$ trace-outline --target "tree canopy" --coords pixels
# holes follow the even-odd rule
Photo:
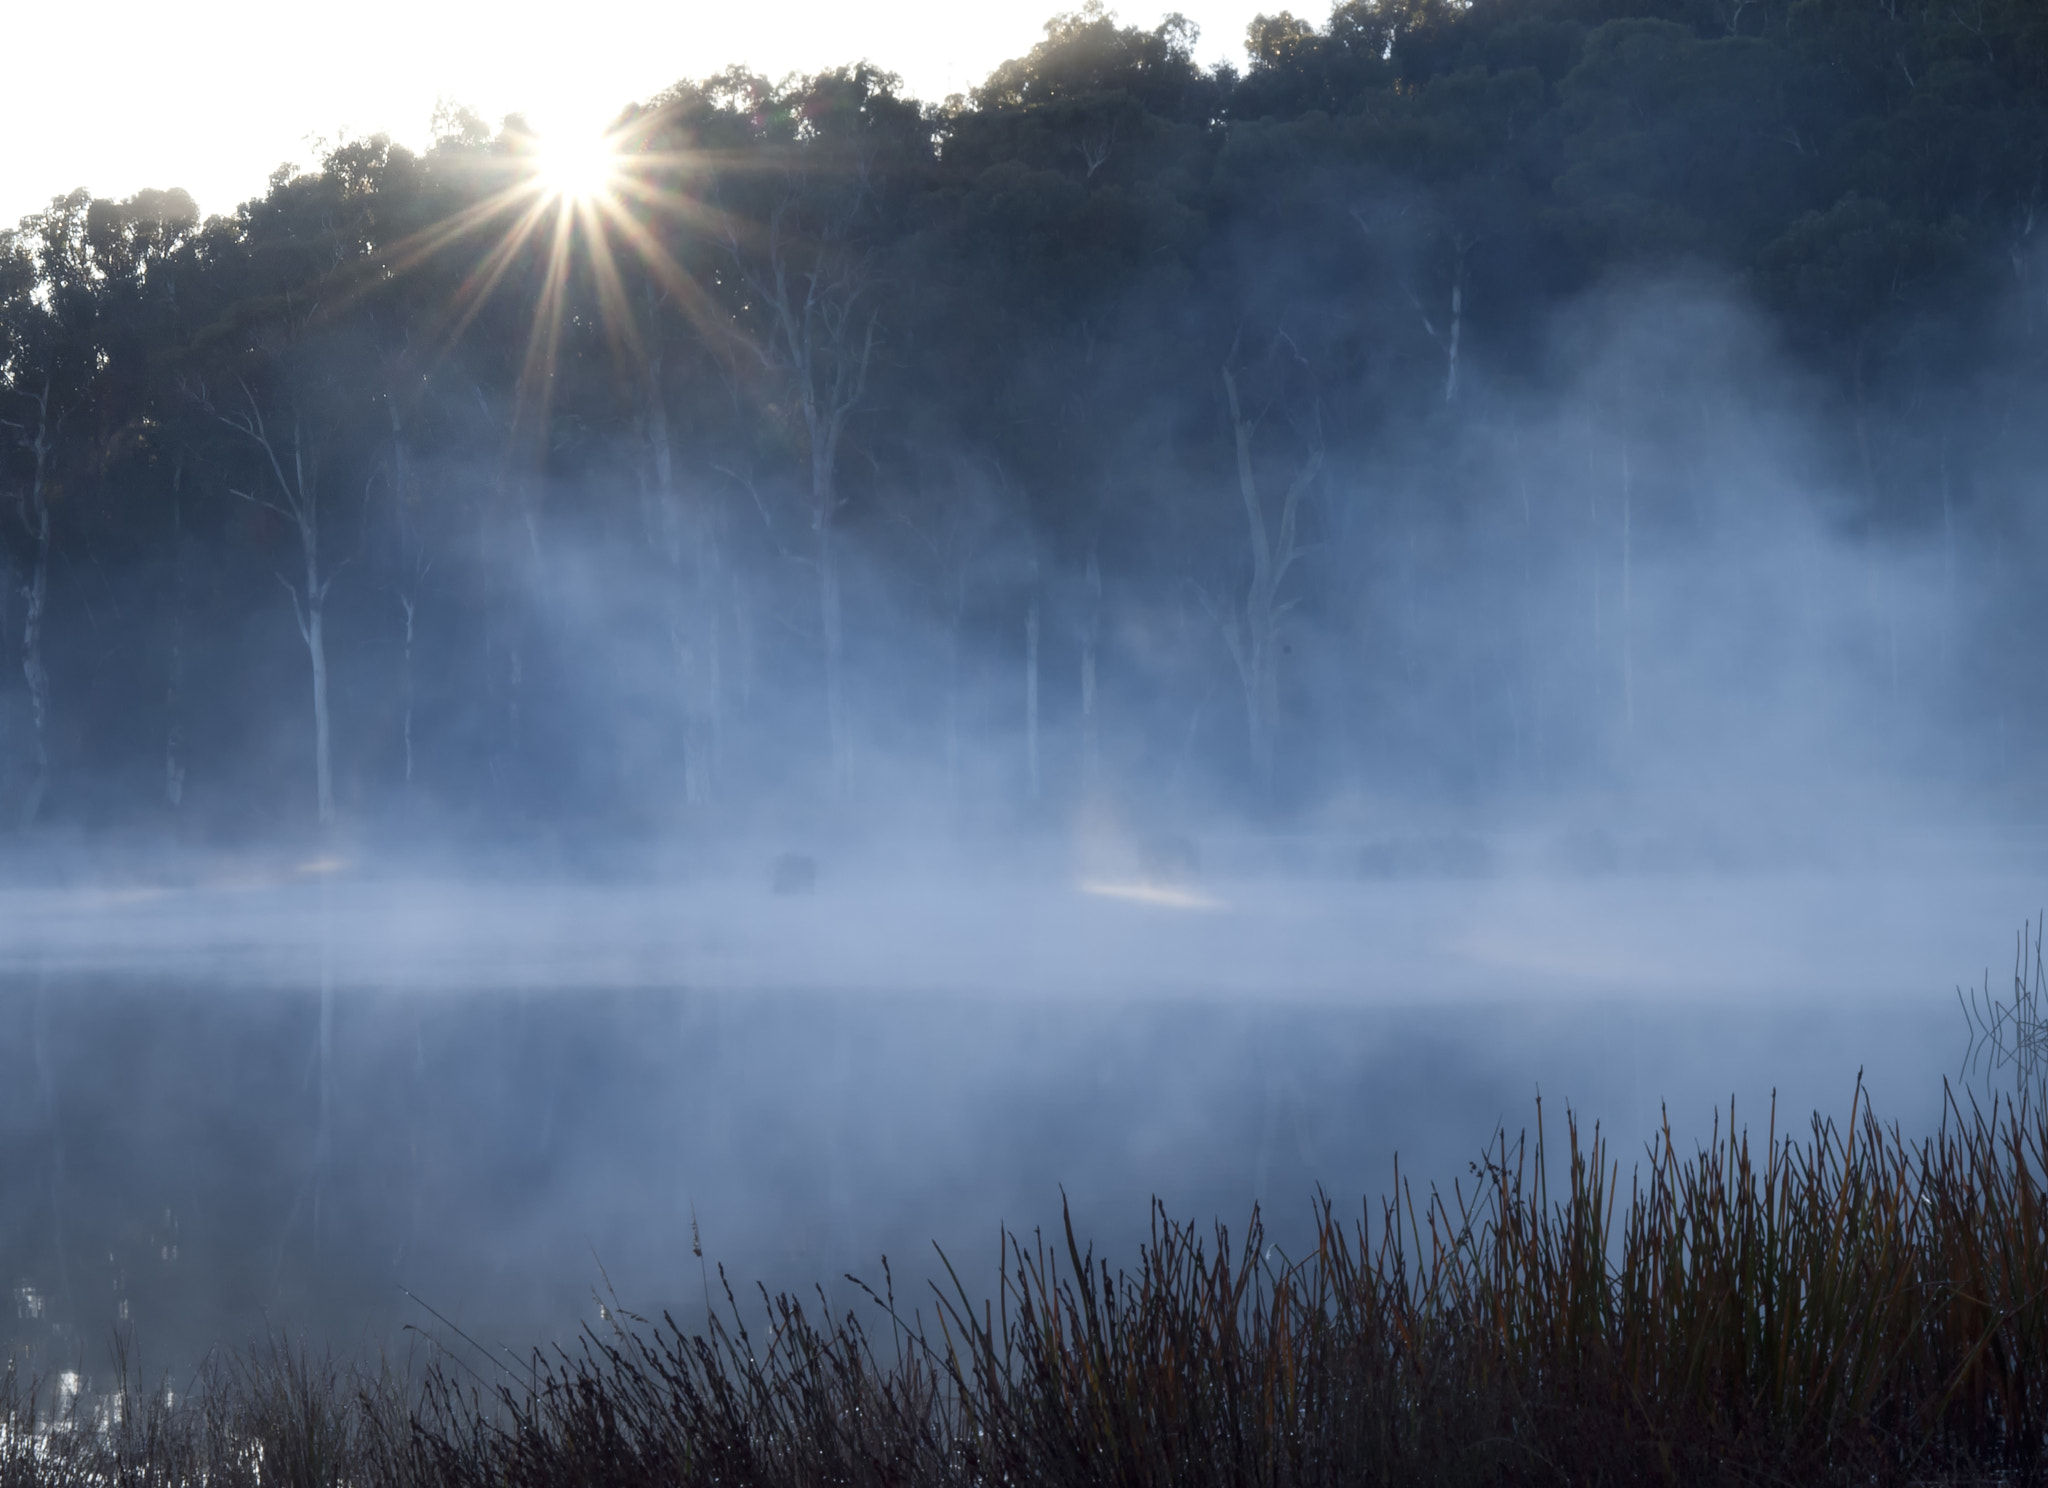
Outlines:
[[[1948,780],[2022,779],[2017,739],[2048,702],[2011,641],[2039,619],[2031,562],[2041,441],[2048,17],[2013,0],[1345,0],[1319,21],[1277,11],[1251,23],[1242,67],[1201,67],[1184,17],[1131,26],[1092,0],[965,96],[922,103],[870,63],[774,81],[733,69],[621,108],[612,184],[589,198],[549,194],[526,126],[447,109],[425,153],[358,138],[208,221],[174,188],[112,202],[74,191],[0,236],[0,491],[17,509],[0,540],[0,624],[22,667],[0,691],[0,818],[243,833],[287,822],[438,820],[484,830],[678,828],[755,818],[772,803],[909,802],[933,821],[1006,822],[1088,809],[1154,816],[1221,799],[1264,819],[1318,802],[1546,800],[1738,757],[1761,778],[1812,744]]]

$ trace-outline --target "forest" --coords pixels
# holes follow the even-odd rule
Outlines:
[[[2039,793],[2022,742],[2048,709],[2036,656],[2046,260],[2035,236],[2048,160],[2048,10],[2021,0],[1345,0],[1322,20],[1260,16],[1238,67],[1201,67],[1185,19],[1138,27],[1091,2],[964,98],[913,100],[879,60],[775,82],[738,68],[621,107],[596,187],[561,188],[524,123],[444,106],[423,154],[375,137],[344,140],[232,212],[204,219],[175,183],[119,201],[73,191],[0,235],[0,636],[0,819],[22,831],[144,829],[205,840],[407,823],[472,834],[680,834],[841,806],[929,824],[1007,828],[1114,801],[1136,815],[1222,809],[1245,821],[1578,801],[1631,790],[1775,803],[1857,778],[1907,779],[2024,809]]]

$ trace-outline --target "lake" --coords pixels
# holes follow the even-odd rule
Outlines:
[[[1681,1139],[1704,1134],[1717,1113],[1762,1127],[1777,1092],[1780,1130],[1847,1107],[1860,1069],[1884,1117],[1925,1130],[1967,1045],[1956,984],[2009,981],[2014,933],[2043,891],[2024,863],[1992,871],[1345,876],[1309,859],[1149,880],[898,865],[820,874],[811,892],[773,894],[767,869],[544,881],[385,874],[318,859],[141,881],[0,889],[0,1239],[14,1346],[47,1363],[100,1368],[114,1326],[131,1328],[147,1366],[172,1366],[278,1327],[349,1348],[402,1344],[406,1324],[522,1349],[595,1320],[601,1292],[632,1310],[699,1314],[720,1262],[738,1285],[823,1286],[837,1306],[889,1256],[900,1295],[920,1300],[940,1244],[973,1290],[993,1285],[998,1228],[1057,1228],[1064,1193],[1082,1234],[1118,1263],[1131,1257],[1155,1194],[1173,1215],[1241,1224],[1256,1200],[1279,1246],[1299,1243],[1317,1184],[1350,1213],[1394,1181],[1451,1182],[1502,1124],[1600,1120],[1626,1162],[1668,1109]]]

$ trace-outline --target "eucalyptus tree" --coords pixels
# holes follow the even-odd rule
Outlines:
[[[376,374],[371,394],[382,407],[387,434],[380,471],[372,462],[366,481],[382,478],[387,487],[390,518],[384,566],[401,625],[397,681],[401,782],[407,793],[415,787],[417,772],[416,722],[420,607],[436,560],[435,537],[447,496],[423,470],[422,447],[439,412],[432,372],[437,364],[433,334],[437,328],[434,299],[452,291],[442,264],[406,263],[404,272],[381,276],[365,296],[360,311]],[[432,227],[423,217],[417,173],[409,172],[396,191],[388,181],[380,182],[379,215],[403,220],[413,236]],[[448,210],[444,200],[428,204]]]
[[[918,107],[897,96],[898,79],[864,65],[816,75],[765,95],[756,114],[774,122],[756,146],[761,160],[720,181],[718,204],[730,267],[741,291],[733,325],[762,368],[796,404],[807,456],[806,515],[817,582],[831,784],[836,795],[849,790],[852,748],[845,691],[841,524],[846,499],[840,483],[839,458],[853,416],[867,396],[882,338],[884,228],[907,183],[904,179],[931,151]]]
[[[402,623],[398,688],[402,784],[410,792],[417,775],[415,728],[419,610],[425,586],[435,564],[429,530],[433,500],[420,477],[417,453],[419,411],[426,395],[426,376],[416,365],[409,336],[402,325],[398,345],[380,347],[382,372],[381,398],[389,431],[383,473],[388,489],[391,518],[389,569],[393,593]]]
[[[1289,388],[1289,362],[1300,361],[1292,346],[1278,339],[1265,361],[1265,407],[1249,407],[1239,388],[1239,370],[1227,359],[1220,372],[1231,427],[1237,489],[1245,520],[1248,573],[1241,591],[1220,612],[1221,629],[1244,694],[1251,765],[1260,790],[1269,792],[1273,786],[1275,742],[1280,716],[1279,676],[1283,623],[1298,601],[1284,597],[1290,573],[1309,550],[1301,527],[1305,503],[1323,469],[1325,454],[1321,415],[1312,390]],[[1254,440],[1260,423],[1291,391],[1295,405],[1284,410],[1300,449],[1275,511],[1260,489]]]
[[[685,802],[696,807],[710,800],[715,787],[722,723],[722,638],[717,597],[719,560],[706,483],[695,482],[694,499],[687,499],[678,480],[669,409],[668,291],[649,282],[641,284],[635,307],[642,379],[637,424],[646,455],[641,477],[647,496],[646,528],[649,542],[666,571],[664,602],[667,634],[684,721],[683,764]]]
[[[54,200],[47,209],[0,236],[0,382],[6,406],[0,422],[17,450],[16,509],[26,546],[20,655],[33,726],[33,772],[18,813],[25,828],[39,817],[51,785],[51,697],[45,638],[53,545],[53,504],[65,477],[91,467],[77,455],[104,359],[100,343],[101,277],[88,236],[89,194],[78,190]]]
[[[731,390],[732,326],[707,289],[711,258],[725,247],[706,234],[698,198],[708,172],[707,153],[721,146],[745,151],[745,125],[714,101],[717,83],[672,88],[646,108],[630,110],[614,130],[619,176],[631,184],[590,221],[593,265],[630,392],[632,437],[642,450],[634,470],[643,495],[643,525],[649,549],[663,572],[661,607],[681,718],[685,804],[701,807],[715,795],[723,749],[725,674],[724,597],[730,588],[710,475],[730,441],[703,425],[732,422],[719,394]],[[700,468],[691,476],[678,468],[678,445],[689,438]],[[756,81],[734,73],[724,87],[751,90]]]
[[[165,804],[175,810],[183,805],[188,769],[187,710],[191,540],[187,529],[185,478],[189,461],[184,431],[164,398],[163,368],[191,331],[179,295],[180,282],[196,278],[202,229],[196,204],[184,190],[145,189],[124,200],[93,199],[86,209],[84,233],[95,277],[99,374],[95,396],[99,469],[105,481],[124,455],[130,465],[128,501],[119,524],[131,541],[150,549],[161,543],[165,579],[156,598],[162,661],[162,785]]]
[[[0,274],[4,274],[6,348],[0,355],[8,377],[12,417],[4,424],[27,461],[26,479],[17,499],[31,549],[28,578],[22,589],[25,606],[21,643],[22,670],[29,689],[34,743],[33,779],[19,812],[22,826],[34,824],[50,783],[49,720],[49,682],[43,654],[43,626],[47,603],[51,534],[50,502],[58,437],[67,410],[63,392],[58,318],[35,298],[41,286],[34,251],[0,236]]]
[[[1242,696],[1254,775],[1274,774],[1307,610],[1350,617],[1343,717],[1368,720],[1357,758],[1398,759],[1385,731],[1432,728],[1451,697],[1490,696],[1500,637],[1446,660],[1416,623],[1488,574],[1492,529],[1538,596],[1591,551],[1607,586],[1595,656],[1542,659],[1654,723],[1653,632],[1625,623],[1679,514],[1673,441],[1634,430],[1626,468],[1606,429],[1545,502],[1541,463],[1507,478],[1496,429],[1521,429],[1541,461],[1551,388],[1581,388],[1592,354],[1560,333],[1602,286],[1682,266],[1715,294],[1752,302],[1822,387],[1819,445],[1841,458],[1856,531],[1939,529],[1951,572],[1994,516],[2023,532],[2041,327],[2048,98],[2023,3],[1555,0],[1539,13],[1493,0],[1346,0],[1322,17],[1257,19],[1244,76],[1198,64],[1185,21],[1140,29],[1084,4],[968,95],[922,111],[870,68],[772,85],[737,72],[653,101],[610,206],[517,239],[532,173],[518,134],[456,117],[423,161],[358,141],[208,227],[164,192],[114,204],[73,197],[6,238],[0,437],[9,695],[31,816],[76,759],[123,760],[146,735],[150,782],[175,799],[199,736],[238,737],[265,662],[313,677],[316,808],[332,816],[353,754],[404,784],[434,751],[532,761],[568,801],[603,715],[571,690],[615,666],[554,581],[578,551],[639,547],[653,600],[634,612],[686,801],[742,790],[753,678],[818,712],[834,788],[848,787],[868,595],[929,612],[931,743],[958,766],[973,687],[1016,755],[1045,730],[1044,786],[1056,796],[1070,719],[1084,787],[1113,759],[1190,757],[1201,700]],[[1238,325],[1288,324],[1318,374],[1315,398],[1264,363],[1216,362]],[[1314,519],[1318,462],[1370,473],[1324,531]],[[361,501],[383,541],[347,571]],[[1308,539],[1351,544],[1306,584]],[[1585,589],[1572,579],[1569,636],[1583,631]]]
[[[335,821],[328,652],[326,629],[327,603],[338,565],[322,545],[324,477],[335,454],[329,441],[330,428],[286,375],[268,382],[261,396],[246,379],[238,379],[235,391],[216,402],[210,390],[201,393],[207,413],[248,448],[229,494],[283,517],[297,537],[301,567],[297,577],[278,569],[276,578],[288,595],[309,662],[313,712],[317,820],[324,829]],[[289,327],[276,353],[281,361],[298,349],[291,338],[304,327]]]
[[[351,555],[336,556],[346,541],[340,500],[345,490],[369,492],[379,434],[390,413],[364,394],[377,383],[377,353],[359,300],[363,275],[375,264],[377,191],[384,177],[408,158],[379,139],[346,144],[330,154],[318,173],[279,173],[268,196],[244,211],[237,251],[222,269],[242,280],[229,317],[203,338],[204,353],[188,374],[187,393],[216,431],[221,484],[237,500],[281,518],[297,543],[296,571],[272,570],[286,594],[307,658],[312,707],[316,818],[323,829],[336,820],[328,611],[332,585]]]

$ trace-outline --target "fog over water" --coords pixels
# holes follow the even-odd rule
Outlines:
[[[1428,856],[1425,843],[1203,840],[1200,875],[1061,871],[1051,851],[918,864],[825,858],[810,892],[777,894],[760,853],[698,868],[547,879],[390,877],[334,859],[129,876],[120,887],[11,885],[1,894],[0,1055],[19,1075],[0,1097],[1,1194],[16,1340],[46,1359],[97,1359],[107,1328],[124,1321],[161,1364],[281,1326],[348,1345],[393,1343],[406,1323],[519,1347],[590,1321],[607,1282],[626,1307],[699,1315],[706,1282],[691,1237],[738,1282],[826,1289],[846,1304],[845,1272],[878,1280],[882,1255],[911,1295],[936,1274],[935,1241],[975,1287],[992,1282],[998,1227],[1057,1226],[1065,1196],[1083,1233],[1115,1260],[1131,1253],[1155,1194],[1173,1213],[1242,1221],[1259,1201],[1280,1245],[1300,1240],[1318,1184],[1347,1210],[1393,1186],[1457,1180],[1494,1132],[1573,1112],[1636,1151],[1667,1111],[1681,1142],[1727,1119],[1799,1125],[1815,1109],[1843,1115],[1860,1074],[1885,1117],[1926,1129],[1966,1044],[1952,989],[1995,957],[2039,879],[2037,845],[2000,839],[1903,844],[1897,863],[1823,869],[1602,871],[1503,862],[1482,874],[1386,873],[1388,856]]]
[[[1319,1187],[1341,1210],[1464,1177],[1496,1130],[1597,1121],[1623,1162],[1667,1120],[1678,1141],[1847,1113],[1857,1088],[1908,1133],[1932,1129],[1968,1043],[1958,984],[2006,985],[2018,927],[2048,903],[2044,537],[2035,247],[1971,281],[1996,319],[1967,357],[1901,310],[1887,342],[1842,310],[1803,351],[1761,279],[1644,248],[1634,268],[1541,204],[1412,192],[1329,144],[1319,103],[1293,145],[1202,100],[1238,81],[1194,65],[1182,27],[1127,33],[1093,9],[1051,27],[1032,68],[1108,38],[1174,86],[1068,140],[1036,127],[1041,72],[938,125],[865,72],[776,85],[738,75],[668,99],[671,138],[780,162],[720,186],[759,232],[710,233],[718,151],[684,152],[693,238],[663,218],[705,299],[686,316],[621,248],[625,291],[532,246],[491,258],[509,288],[471,301],[471,258],[380,278],[328,319],[234,341],[215,327],[280,313],[268,278],[391,262],[382,217],[306,257],[342,211],[451,221],[523,144],[459,117],[424,164],[370,141],[218,230],[140,209],[91,229],[134,259],[134,322],[196,368],[174,389],[93,382],[115,360],[78,341],[77,408],[132,395],[121,443],[78,413],[50,483],[61,538],[0,553],[0,640],[26,659],[0,686],[0,801],[23,822],[0,867],[0,1327],[35,1360],[97,1367],[111,1328],[166,1364],[279,1328],[352,1349],[456,1327],[515,1350],[573,1335],[608,1287],[632,1311],[698,1317],[716,1276],[853,1298],[848,1271],[917,1297],[945,1253],[970,1289],[994,1285],[998,1233],[1059,1224],[1125,1263],[1156,1199],[1178,1218],[1241,1224],[1258,1203],[1282,1249],[1301,1241]],[[1459,77],[1596,135],[1604,72],[1727,40],[1659,20],[1623,33],[1541,22]],[[1783,277],[1905,283],[1858,198],[1819,226],[1789,194],[1813,247]],[[796,252],[833,307],[836,358],[799,367],[766,314]],[[1010,262],[1011,248],[1097,231],[1112,268]],[[1633,176],[1587,145],[1566,184],[1638,207]],[[301,417],[317,486],[266,445]],[[858,385],[827,436],[792,406]],[[618,371],[624,305],[644,364]],[[1661,88],[1611,85],[1633,119]]]
[[[1681,1142],[1726,1125],[1846,1113],[1860,1073],[1884,1117],[1927,1130],[1966,1045],[1954,987],[2006,971],[2013,933],[2043,895],[2048,843],[2002,819],[1999,743],[1942,727],[1941,647],[1967,654],[1980,617],[1945,585],[1940,551],[1844,540],[1802,480],[1799,433],[1714,373],[1744,436],[1685,477],[1715,518],[1629,549],[1509,532],[1481,559],[1355,542],[1364,626],[1411,655],[1408,691],[1340,750],[1384,677],[1357,677],[1332,619],[1302,618],[1275,807],[1259,805],[1235,770],[1241,703],[1227,690],[1146,698],[1136,657],[1217,645],[1143,591],[1110,612],[1105,684],[1132,701],[1103,722],[1104,786],[1020,804],[1014,651],[989,641],[946,758],[932,723],[932,623],[875,596],[852,664],[865,719],[849,803],[766,747],[751,806],[708,819],[493,838],[432,812],[207,846],[84,833],[14,862],[0,889],[0,1234],[17,1342],[41,1359],[92,1362],[115,1325],[165,1363],[281,1327],[350,1347],[391,1345],[407,1324],[521,1348],[591,1321],[603,1286],[634,1311],[700,1315],[708,1273],[851,1298],[844,1274],[878,1278],[884,1254],[909,1295],[937,1275],[936,1242],[972,1287],[993,1284],[998,1231],[1058,1225],[1063,1201],[1108,1258],[1128,1259],[1155,1196],[1175,1215],[1241,1224],[1259,1202],[1280,1245],[1300,1242],[1319,1185],[1346,1210],[1393,1187],[1456,1181],[1494,1133],[1572,1111],[1632,1153],[1667,1115]],[[604,659],[562,701],[632,737],[633,700],[662,692],[630,559],[569,543],[546,602],[561,654]],[[1565,508],[1588,443],[1564,415],[1481,457]],[[1669,357],[1750,335],[1725,306],[1659,299],[1610,332]],[[786,742],[814,728],[811,682],[764,670],[757,733]],[[1041,767],[1054,782],[1075,776],[1076,719],[1047,706]],[[1532,650],[1505,682],[1460,649],[1506,634]]]

